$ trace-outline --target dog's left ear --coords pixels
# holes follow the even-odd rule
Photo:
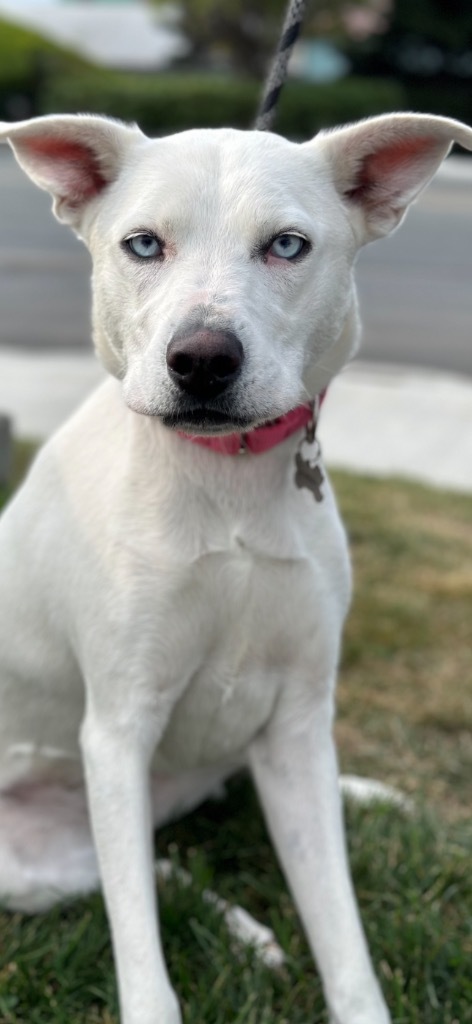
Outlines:
[[[60,115],[42,117],[12,124],[0,122],[0,141],[8,141],[20,165],[39,187],[50,192],[54,198],[53,209],[58,219],[67,223],[78,230],[88,204],[103,192],[117,177],[132,146],[145,138],[138,128],[106,118],[89,115]]]
[[[385,236],[399,225],[410,203],[414,201],[433,176],[454,142],[472,151],[472,129],[455,120],[427,115],[395,114],[372,118],[343,128],[321,133],[305,146],[318,149],[329,164],[336,189],[346,205],[360,244]]]

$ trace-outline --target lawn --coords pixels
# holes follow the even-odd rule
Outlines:
[[[413,796],[418,810],[411,818],[392,808],[347,808],[348,835],[355,883],[373,955],[396,1024],[465,1024],[472,1021],[472,829],[470,811],[472,752],[472,653],[470,639],[472,600],[472,498],[448,494],[398,481],[375,481],[338,473],[333,475],[351,541],[357,593],[346,632],[339,689],[337,734],[342,769],[392,782]],[[157,850],[191,870],[194,884],[185,891],[172,881],[160,889],[162,929],[170,974],[182,1000],[185,1024],[320,1024],[326,1020],[319,982],[289,897],[274,858],[248,779],[234,779],[225,802],[210,803],[177,825],[158,834]],[[0,1020],[5,1024],[113,1024],[119,1019],[107,924],[100,895],[37,918],[0,915]],[[261,966],[250,951],[235,948],[222,922],[199,896],[205,885],[240,904],[273,928],[288,957],[285,969],[275,974]],[[29,451],[17,450],[18,473],[22,473]]]

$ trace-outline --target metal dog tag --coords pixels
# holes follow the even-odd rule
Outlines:
[[[321,502],[324,498],[321,487],[324,481],[324,477],[319,464],[320,458],[320,448],[317,442],[308,446],[306,441],[304,441],[295,455],[295,463],[296,467],[295,476],[295,483],[298,488],[308,488],[314,495],[316,502]],[[305,446],[315,449],[313,455],[305,458],[301,450]]]

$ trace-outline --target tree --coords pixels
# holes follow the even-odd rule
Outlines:
[[[288,0],[181,0],[181,28],[192,44],[191,59],[193,63],[224,63],[237,72],[262,77],[275,48]],[[347,0],[314,0],[308,7],[304,31],[312,35],[335,37],[345,37],[347,30],[347,18],[354,5]],[[375,11],[380,0],[357,0],[356,6],[363,6]],[[157,5],[166,0],[150,0]]]
[[[363,46],[350,48],[350,54],[359,70],[366,72],[391,74],[411,79],[425,80],[441,77],[466,81],[472,79],[472,4],[467,0],[395,0],[389,19],[388,30],[381,36],[369,39]]]
[[[396,38],[404,36],[423,38],[445,50],[460,52],[472,44],[472,6],[469,0],[400,0],[396,0],[390,21],[389,34]]]

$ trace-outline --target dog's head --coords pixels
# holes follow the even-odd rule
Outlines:
[[[401,221],[407,208],[434,174],[454,140],[472,150],[472,130],[452,120],[423,115],[400,114],[374,118],[316,136],[312,142],[299,145],[272,134],[226,130],[197,130],[151,141],[135,127],[92,116],[53,116],[0,127],[0,137],[9,141],[20,164],[39,186],[53,193],[55,214],[87,243],[93,258],[94,333],[97,350],[105,366],[122,381],[125,400],[134,411],[160,417],[165,424],[202,434],[246,429],[281,415],[321,390],[355,350],[359,335],[353,267],[357,250],[365,243],[390,234]]]

